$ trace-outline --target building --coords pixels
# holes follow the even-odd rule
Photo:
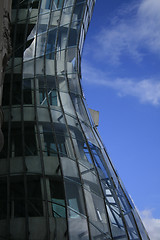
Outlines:
[[[11,4],[11,0],[1,0],[0,15],[0,30],[1,28],[0,35],[0,152],[3,146],[4,142],[4,140],[3,135],[1,130],[1,126],[3,121],[3,114],[1,106],[2,102],[3,83],[4,76],[4,72],[7,62],[8,59],[11,53],[11,49],[10,32],[10,22]]]
[[[148,240],[149,238],[144,228],[133,204],[115,170],[96,129],[97,123],[94,124],[86,107],[81,86],[81,54],[86,33],[90,22],[95,1],[90,0],[12,0],[12,40],[13,50],[12,57],[6,69],[3,94],[4,123],[3,128],[5,142],[0,159],[0,238],[16,240],[66,240],[87,240],[92,239],[96,240],[117,239]],[[97,114],[91,110],[92,115]]]

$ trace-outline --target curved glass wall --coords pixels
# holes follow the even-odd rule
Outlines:
[[[0,237],[4,239],[21,240],[25,239],[36,240],[62,240],[66,239],[73,240],[85,240],[92,239],[96,240],[117,239],[147,240],[149,239],[132,203],[114,169],[96,129],[90,120],[85,104],[81,87],[81,54],[85,37],[91,17],[95,1],[90,0],[12,0],[12,35],[13,55],[6,71],[4,86],[3,102],[4,110],[4,124],[3,128],[5,143],[0,159]]]

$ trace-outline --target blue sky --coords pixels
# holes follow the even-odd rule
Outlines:
[[[99,111],[100,113],[100,123],[98,128],[105,145],[112,160],[120,176],[140,213],[152,240],[158,240],[160,235],[160,187],[159,189],[160,177],[160,74],[160,0],[97,0],[95,7],[94,12],[85,43],[82,60],[82,84],[87,102],[89,107]]]

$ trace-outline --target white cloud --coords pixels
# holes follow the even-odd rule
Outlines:
[[[127,55],[131,57],[137,61],[141,61],[146,53],[146,50],[159,55],[160,47],[160,29],[159,25],[160,19],[160,1],[156,0],[144,0],[140,1],[139,5],[134,5],[131,3],[125,8],[121,9],[117,12],[118,16],[113,20],[111,26],[106,25],[108,26],[102,29],[95,39],[96,41],[96,49],[95,56],[101,58],[105,58],[108,63],[117,64],[120,62],[120,58],[123,54]]]
[[[115,65],[120,63],[124,57],[129,56],[137,62],[142,61],[147,54],[150,58],[150,52],[159,56],[160,49],[160,25],[159,27],[160,19],[160,1],[156,0],[142,0],[140,1],[129,1],[128,5],[123,5],[117,12],[116,16],[112,18],[110,26],[103,24],[103,28],[100,32],[94,39],[88,49],[89,53],[87,54],[90,60],[92,54],[102,60],[104,66],[104,63],[108,64],[110,63]],[[160,81],[152,76],[148,77],[142,77],[138,79],[131,78],[115,76],[117,74],[110,68],[108,68],[110,73],[100,70],[84,61],[82,69],[85,80],[93,84],[101,85],[115,90],[120,97],[129,96],[135,97],[142,103],[149,103],[153,105],[160,105]],[[148,67],[149,58],[144,64]]]
[[[152,214],[152,210],[145,210],[138,213],[140,214],[140,215],[145,227],[146,228],[151,240],[159,240],[160,238],[160,219],[158,219],[154,218]]]
[[[91,84],[101,85],[102,86],[116,90],[117,92],[120,97],[130,96],[138,98],[138,100],[142,103],[149,103],[153,105],[160,105],[160,82],[154,79],[148,78],[150,79],[142,79],[138,80],[126,78],[119,78],[113,79],[108,77],[103,71],[97,70],[95,72],[95,68],[91,66],[87,63],[83,62],[83,74],[85,77],[84,81],[86,81]]]

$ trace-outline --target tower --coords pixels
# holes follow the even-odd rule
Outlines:
[[[113,239],[132,239],[136,240],[141,239],[145,240],[149,239],[133,204],[115,170],[86,107],[81,86],[81,54],[86,33],[90,22],[95,0],[12,0],[12,36],[13,54],[6,71],[3,96],[4,116],[4,123],[3,128],[5,143],[0,159],[0,235],[1,239],[28,240],[62,240],[66,239],[73,240],[81,240],[96,239],[100,240]]]

